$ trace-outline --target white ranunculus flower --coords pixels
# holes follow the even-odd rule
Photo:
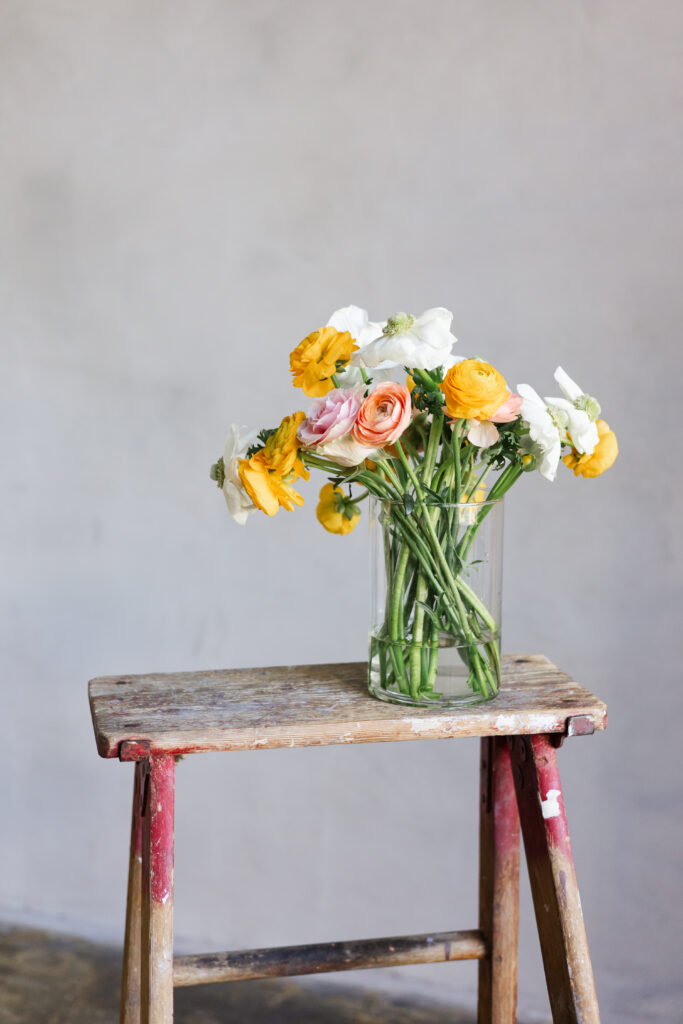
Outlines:
[[[564,412],[567,418],[567,433],[574,449],[581,454],[591,454],[598,443],[599,437],[596,424],[589,417],[586,411],[576,408],[572,402],[562,398],[546,397],[546,401],[552,409],[558,409]]]
[[[383,329],[382,335],[364,346],[352,356],[351,365],[370,369],[403,366],[417,369],[432,370],[440,366],[452,365],[451,351],[456,339],[450,330],[453,314],[441,307],[428,310],[417,318],[401,312],[389,318]]]
[[[580,399],[584,393],[580,387],[576,384],[562,368],[558,366],[554,374],[554,379],[558,384],[566,399],[572,403]]]
[[[237,523],[241,525],[245,524],[250,514],[256,510],[243,488],[238,471],[238,460],[245,458],[248,448],[257,441],[257,430],[251,430],[241,435],[238,424],[231,424],[223,455],[224,467],[224,480],[222,488],[228,510]]]
[[[350,433],[342,437],[316,447],[315,454],[331,460],[343,467],[347,468],[359,465],[367,458],[373,459],[377,452],[377,448],[370,448],[358,443]]]
[[[358,346],[362,348],[382,335],[384,324],[371,322],[369,320],[367,311],[354,305],[350,305],[334,312],[328,321],[327,326],[333,327],[338,331],[343,332],[348,331]]]
[[[529,434],[534,447],[534,453],[538,459],[538,469],[542,476],[552,482],[555,478],[561,452],[561,436],[557,425],[544,401],[530,385],[519,384],[516,391],[523,400],[520,412],[521,419],[529,426]]]
[[[361,350],[375,340],[382,337],[385,323],[370,322],[367,311],[354,305],[350,305],[334,312],[327,324],[339,331],[348,331],[354,339]],[[340,385],[345,388],[364,384],[360,366],[364,364],[354,365],[350,364],[336,375]],[[389,379],[394,368],[395,363],[388,363],[373,368],[372,377],[373,382]]]
[[[554,377],[565,398],[546,397],[546,401],[550,406],[563,411],[567,417],[567,432],[573,447],[581,454],[591,454],[598,443],[599,437],[595,422],[600,412],[599,403],[580,388],[559,365],[555,372]]]

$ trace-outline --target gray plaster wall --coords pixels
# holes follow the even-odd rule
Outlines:
[[[600,399],[622,447],[613,471],[597,480],[523,478],[507,505],[504,647],[545,653],[610,704],[608,733],[570,742],[561,752],[567,804],[604,1021],[681,1021],[680,514],[677,447],[681,356],[681,128],[683,7],[676,0],[291,2],[5,0],[0,5],[0,214],[2,658],[0,907],[3,915],[112,939],[122,930],[131,768],[95,757],[85,685],[96,674],[358,659],[366,654],[368,537],[363,527],[344,540],[323,533],[313,517],[319,481],[308,486],[304,510],[234,526],[207,475],[232,421],[268,425],[302,403],[289,384],[288,352],[337,307],[354,301],[375,316],[443,304],[453,309],[462,353],[487,356],[513,384],[527,380],[548,394],[557,362]],[[476,923],[477,744],[454,741],[211,756],[187,760],[177,769],[177,928],[180,947],[203,950],[466,927]],[[472,964],[362,975],[362,982],[473,1003],[475,982]],[[520,1002],[529,1019],[549,1019],[527,887],[523,887]]]

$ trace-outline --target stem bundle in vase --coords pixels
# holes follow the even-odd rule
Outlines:
[[[543,400],[528,384],[511,391],[502,375],[484,360],[459,358],[453,354],[452,313],[440,307],[417,317],[398,313],[382,323],[371,323],[365,311],[353,306],[335,312],[326,326],[308,335],[290,354],[294,384],[314,400],[308,411],[286,416],[277,428],[245,435],[233,425],[223,455],[210,470],[237,522],[243,523],[257,509],[269,515],[304,503],[294,484],[316,468],[326,474],[316,514],[327,531],[344,536],[357,526],[362,501],[372,499],[375,612],[370,635],[369,687],[374,696],[403,703],[446,705],[492,699],[500,686],[500,600],[503,496],[524,473],[536,471],[553,481],[560,459],[579,476],[598,477],[618,455],[615,435],[599,416],[601,407],[558,367],[554,376],[563,395]]]

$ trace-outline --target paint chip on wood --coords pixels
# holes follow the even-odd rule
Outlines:
[[[543,818],[546,819],[557,817],[561,814],[561,810],[558,799],[561,795],[561,790],[552,789],[548,791],[545,800],[541,799],[541,807]]]

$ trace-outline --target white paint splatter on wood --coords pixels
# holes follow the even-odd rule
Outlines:
[[[561,809],[559,803],[559,799],[561,796],[561,790],[552,789],[547,792],[546,798],[540,800],[543,818],[548,819],[556,817],[561,814]]]

